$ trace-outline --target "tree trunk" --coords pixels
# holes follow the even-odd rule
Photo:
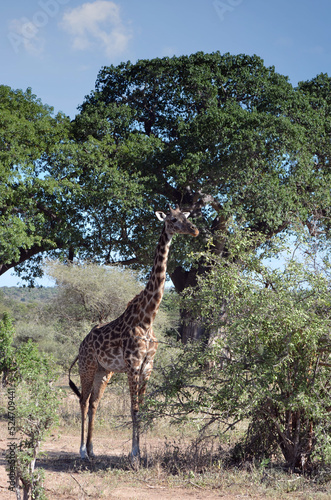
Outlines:
[[[191,313],[184,309],[180,309],[180,314],[181,318],[179,330],[179,337],[182,343],[185,344],[190,341],[194,341],[204,339],[207,341],[208,335],[204,326],[201,320],[194,317]],[[171,278],[174,284],[176,290],[179,294],[188,287],[194,287],[197,283],[197,273],[202,272],[202,268],[194,269],[187,271],[181,267],[177,267],[171,275]]]
[[[314,439],[313,422],[310,420],[305,418],[304,412],[299,410],[292,412],[290,409],[286,414],[286,423],[284,432],[279,432],[279,427],[277,428],[279,436],[279,444],[285,459],[289,467],[293,470],[297,468],[301,470],[305,470],[309,466],[311,454],[313,450]]]
[[[206,346],[211,345],[218,334],[218,332],[207,331],[204,325],[203,318],[197,319],[192,312],[190,313],[184,309],[180,311],[181,318],[181,322],[179,330],[179,335],[183,345],[190,341],[203,340]],[[188,287],[195,287],[197,284],[197,276],[207,274],[209,270],[202,258],[197,267],[192,268],[188,271],[179,266],[174,271],[170,276],[177,292],[180,293]],[[227,219],[221,215],[217,215],[213,221],[210,228],[210,232],[213,236],[213,252],[218,255],[225,253],[225,239],[221,234],[226,231]],[[211,197],[205,198],[190,208],[190,210],[193,214],[200,215],[202,206],[206,203],[211,203],[216,212],[222,209],[221,205]]]
[[[211,346],[217,337],[225,335],[223,326],[214,331],[206,329],[204,319],[194,316],[194,311],[189,312],[184,308],[180,310],[180,326],[178,332],[179,338],[183,344],[187,344],[190,341],[202,341],[205,346]],[[209,271],[204,266],[200,265],[197,270],[196,268],[186,271],[179,267],[172,273],[171,278],[175,286],[176,292],[181,293],[186,287],[194,287],[197,283],[197,275],[204,273]],[[226,300],[223,298],[222,316],[219,321],[226,321]]]
[[[179,329],[179,337],[182,343],[186,344],[191,341],[195,341],[199,340],[207,341],[206,335],[208,337],[206,330],[201,321],[192,317],[186,310],[181,310],[180,313],[181,319],[181,323]]]

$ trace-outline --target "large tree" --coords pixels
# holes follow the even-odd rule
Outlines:
[[[52,109],[42,103],[32,94],[30,88],[25,92],[12,90],[8,87],[1,85],[0,90],[0,252],[0,275],[14,266],[24,262],[43,251],[49,251],[55,248],[63,248],[66,244],[67,238],[65,234],[67,230],[63,207],[61,203],[61,184],[53,178],[45,161],[45,156],[50,155],[55,144],[66,139],[69,121],[62,115],[52,117]]]
[[[312,232],[320,230],[329,215],[330,199],[329,143],[330,129],[325,103],[329,97],[324,88],[329,80],[325,74],[322,78],[324,84],[320,88],[308,83],[294,89],[286,77],[275,72],[273,67],[267,68],[258,56],[209,54],[198,53],[188,56],[139,61],[135,64],[127,63],[103,68],[99,73],[95,90],[85,99],[74,127],[76,139],[83,143],[91,137],[102,142],[107,137],[116,142],[115,150],[121,150],[118,166],[124,172],[141,178],[140,186],[144,204],[124,218],[121,212],[121,237],[112,241],[111,253],[114,257],[120,253],[131,262],[145,263],[150,254],[150,241],[154,243],[148,219],[148,211],[169,203],[178,204],[190,211],[197,220],[201,234],[200,240],[194,243],[201,249],[209,238],[213,238],[213,252],[226,255],[225,240],[217,234],[226,228],[232,217],[242,220],[242,225],[253,231],[259,231],[270,237],[289,228],[294,221],[307,224]],[[180,242],[174,248],[176,266],[170,266],[170,275],[177,292],[196,282],[197,273],[206,272],[202,262],[198,268],[190,266],[187,257],[192,248]],[[99,222],[108,228],[116,224],[117,206],[100,212]],[[201,334],[201,329],[188,319],[181,332],[184,339]],[[108,240],[102,246],[108,249]],[[115,227],[111,234],[118,234]]]
[[[52,108],[43,104],[29,89],[25,92],[0,85],[0,275],[13,268],[32,282],[34,278],[42,273],[40,266],[45,253],[52,257],[62,255],[71,261],[76,254],[81,258],[101,257],[105,260],[108,250],[105,246],[105,230],[99,222],[100,212],[104,213],[104,204],[126,207],[125,197],[133,206],[132,196],[137,197],[136,180],[124,172],[118,172],[114,151],[114,140],[96,140],[92,137],[80,144],[72,137],[70,119],[60,114],[54,117]],[[103,239],[98,235],[102,229]],[[109,238],[118,237],[113,233]],[[117,215],[118,225],[121,217]],[[114,227],[116,214],[112,222]],[[99,237],[102,245],[98,244]]]
[[[330,214],[330,121],[328,117],[330,80],[325,74],[294,89],[288,80],[256,56],[198,53],[190,56],[145,60],[102,68],[98,76],[95,89],[84,101],[76,118],[71,124],[62,117],[53,118],[47,109],[29,95],[16,92],[2,94],[2,105],[19,130],[15,140],[21,145],[22,157],[17,159],[5,154],[6,190],[1,192],[1,218],[7,227],[6,242],[13,230],[16,237],[1,256],[2,271],[14,266],[43,251],[64,253],[67,258],[91,258],[104,263],[121,262],[139,267],[150,266],[155,245],[155,225],[150,211],[165,208],[169,202],[191,212],[199,227],[201,236],[194,242],[177,241],[173,246],[169,270],[175,289],[179,291],[196,282],[197,273],[205,272],[204,264],[192,267],[189,257],[194,245],[201,250],[212,237],[214,253],[226,255],[225,240],[218,233],[225,230],[233,217],[249,230],[261,232],[270,237],[289,228],[295,220],[308,225],[312,233],[328,229],[327,221]],[[24,122],[32,134],[38,134],[32,154],[28,154],[29,134],[24,135]],[[188,322],[182,333],[184,339],[201,331],[194,323]],[[37,108],[42,120],[30,117],[29,106]],[[6,137],[8,124],[4,123],[2,137]]]

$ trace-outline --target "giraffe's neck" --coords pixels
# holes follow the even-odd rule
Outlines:
[[[147,300],[146,312],[151,315],[151,321],[153,321],[163,296],[166,277],[166,273],[168,257],[172,236],[167,233],[164,226],[156,249],[153,267],[147,284],[144,291],[144,294]]]

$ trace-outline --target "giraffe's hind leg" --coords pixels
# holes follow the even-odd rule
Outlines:
[[[94,455],[93,450],[93,445],[92,440],[94,427],[95,417],[98,406],[102,396],[109,381],[113,373],[105,370],[99,366],[94,376],[92,391],[89,400],[88,419],[88,429],[86,447],[87,454],[91,459]]]
[[[89,459],[85,443],[85,427],[89,401],[93,387],[94,378],[97,370],[97,363],[93,364],[86,365],[85,361],[81,361],[80,366],[81,392],[80,402],[81,412],[81,434],[80,455],[82,459]]]

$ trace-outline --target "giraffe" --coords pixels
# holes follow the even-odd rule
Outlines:
[[[81,344],[78,355],[73,362],[69,370],[69,384],[71,388],[80,399],[81,413],[81,436],[80,455],[82,459],[94,458],[92,439],[96,410],[106,387],[114,372],[127,372],[130,393],[132,425],[132,443],[131,460],[133,465],[137,465],[140,459],[139,438],[139,408],[143,401],[147,383],[152,371],[154,358],[158,345],[152,326],[156,314],[163,296],[168,256],[172,238],[174,234],[186,234],[196,237],[199,233],[198,229],[188,220],[189,212],[182,212],[177,205],[175,209],[169,207],[170,213],[166,215],[162,212],[155,212],[156,217],[164,224],[156,250],[153,265],[150,276],[145,288],[129,302],[125,311],[116,319],[107,324],[94,326]],[[70,371],[78,359],[81,385],[81,393],[70,377]],[[86,445],[84,436],[86,416],[88,415],[88,427]]]

